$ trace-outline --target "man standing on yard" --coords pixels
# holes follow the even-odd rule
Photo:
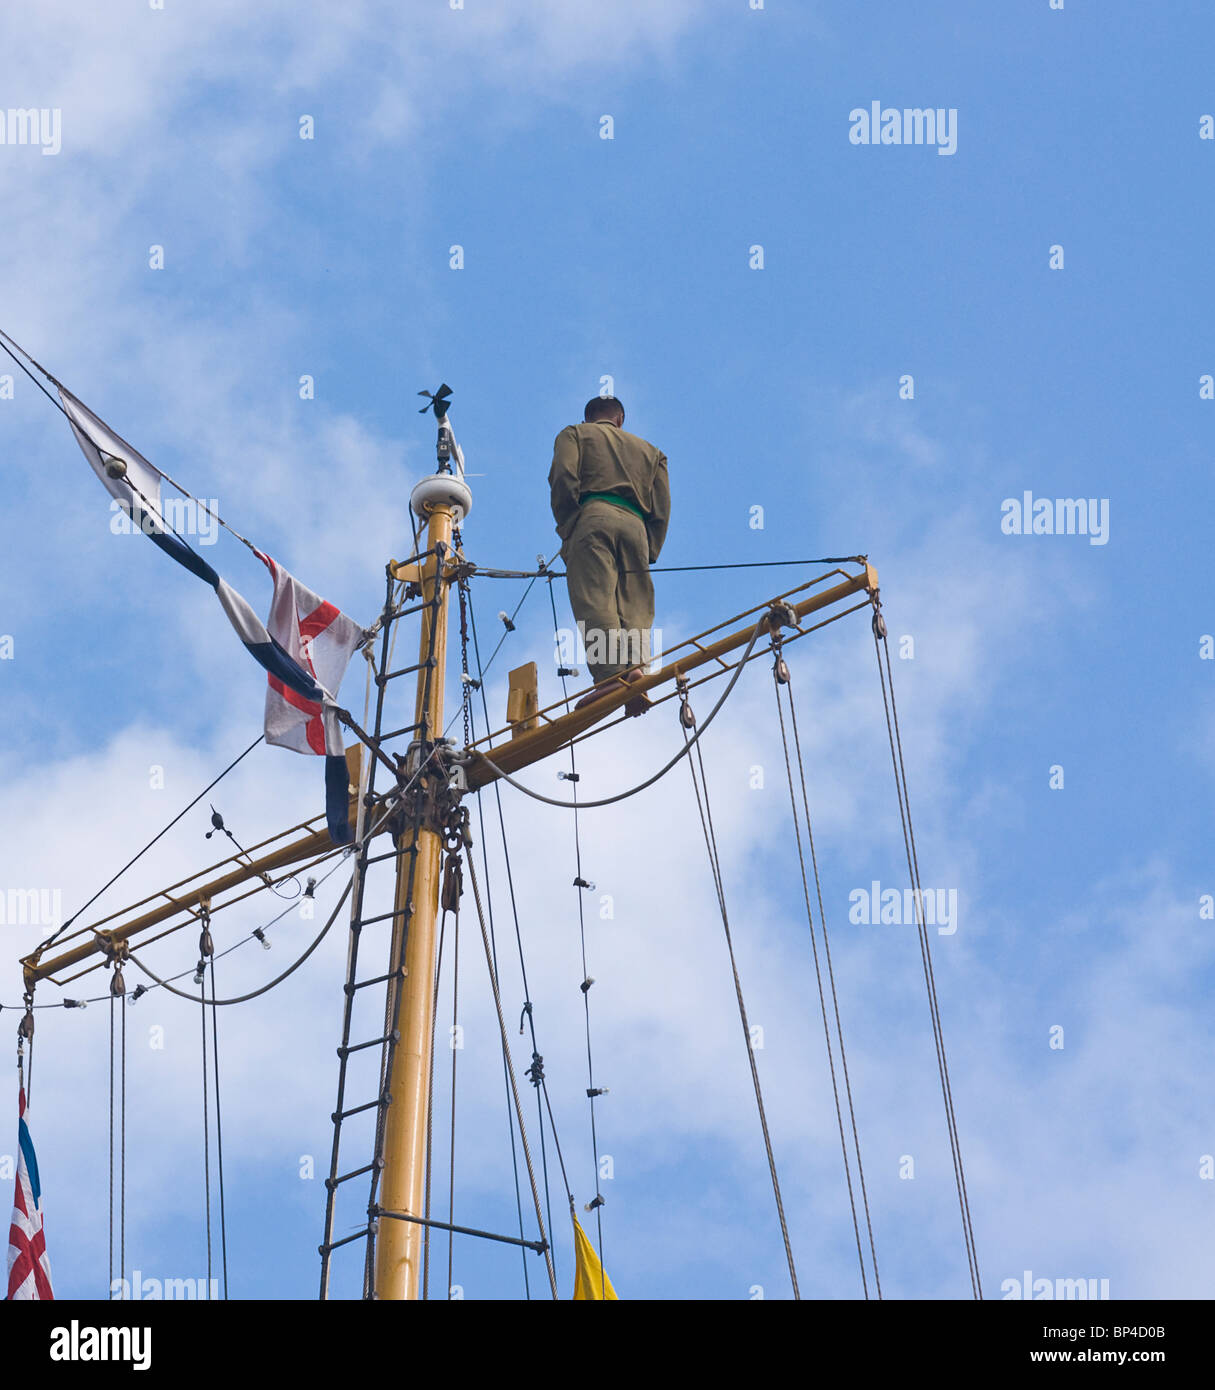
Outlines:
[[[583,424],[568,426],[556,437],[549,479],[552,509],[566,567],[569,598],[587,653],[588,667],[597,687],[579,702],[579,707],[620,687],[621,679],[637,680],[641,672],[628,670],[650,660],[650,632],[654,616],[654,592],[648,566],[657,560],[666,536],[670,510],[667,460],[663,453],[647,441],[623,430],[624,408],[615,397],[596,397],[586,404]],[[632,714],[645,709],[644,695],[629,707]]]

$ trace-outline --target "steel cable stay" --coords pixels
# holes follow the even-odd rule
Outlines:
[[[816,854],[814,846],[806,784],[790,674],[781,652],[779,634],[773,634],[773,679],[800,871],[807,916],[831,1082],[864,1295],[868,1300],[869,1292],[843,1118],[813,913],[810,902],[804,852],[781,694],[782,685],[786,688],[790,707],[792,729],[800,777],[807,838],[810,850],[839,1050],[877,1295],[881,1299],[881,1287],[857,1125],[849,1077]]]
[[[952,1094],[942,1026],[931,958],[931,950],[922,907],[923,895],[907,790],[906,774],[893,687],[893,672],[890,661],[885,622],[881,612],[880,597],[876,591],[872,594],[873,612],[872,628],[907,863],[920,942],[921,953],[952,1159],[972,1290],[975,1299],[982,1299],[982,1288]]]
[[[537,579],[546,574],[549,561],[545,563],[545,567],[531,576],[531,580],[507,621],[504,631],[484,665],[482,673],[487,672],[494,661],[506,638],[514,629],[515,620],[531,592]]]
[[[868,557],[864,555],[843,556],[752,562],[723,563],[704,565],[662,566],[650,566],[644,570],[622,570],[620,574],[695,572],[794,566],[811,566],[825,564],[858,563],[866,564]],[[475,567],[471,570],[471,577],[478,578],[513,579],[567,578],[565,571],[550,571],[551,559],[544,567],[534,572]]]
[[[708,789],[701,747],[688,736],[697,721],[685,699],[680,707],[680,725],[688,752],[695,746],[696,758],[688,763],[724,932],[738,1007],[753,1085],[774,1198],[795,1300],[800,1300],[800,1291],[766,1113],[743,990],[736,960],[725,897],[720,861],[709,803]]]
[[[524,998],[520,1023],[520,1034],[526,1025],[530,1035],[532,1064],[527,1073],[536,1091],[543,1180],[550,1230],[553,1226],[545,1128],[546,1113],[566,1197],[572,1210],[574,1200],[568,1179],[537,1036],[534,1006],[531,996],[500,788],[495,781],[494,788],[496,809]],[[494,968],[499,970],[482,796],[482,788],[477,788],[477,800],[483,863],[486,881],[486,898]],[[468,590],[468,615],[474,655],[477,665],[477,684],[487,731],[491,728],[472,595]],[[504,1077],[507,1081],[507,1106],[512,1148],[517,1207],[521,1234],[523,1217],[514,1135],[514,1121],[509,1092],[508,1059],[503,1055]],[[526,1297],[531,1298],[525,1259],[524,1268]],[[556,1272],[556,1255],[554,1250],[553,1263]]]

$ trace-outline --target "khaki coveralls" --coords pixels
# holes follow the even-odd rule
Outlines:
[[[668,529],[670,505],[667,459],[654,445],[605,421],[570,425],[557,436],[549,478],[552,510],[566,565],[569,599],[586,647],[588,670],[596,682],[649,658],[655,594],[647,566],[657,560]]]

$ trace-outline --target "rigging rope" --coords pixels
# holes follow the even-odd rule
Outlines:
[[[576,867],[575,884],[577,895],[582,977],[580,988],[583,997],[587,1063],[587,1089],[595,1180],[595,1197],[593,1202],[597,1231],[597,1253],[600,1264],[601,1282],[601,1298],[606,1299],[606,1269],[604,1264],[602,1214],[604,1199],[600,1190],[600,1159],[597,1138],[595,1103],[600,1092],[595,1083],[594,1076],[589,998],[591,978],[587,958],[584,901],[584,882],[580,841],[579,807],[577,799],[578,778],[574,748],[571,743],[569,750],[571,785],[574,789],[573,815]],[[548,585],[555,641],[560,628],[551,578]],[[563,696],[568,707],[567,676],[561,674]],[[570,1195],[571,1212],[574,1200]],[[550,1228],[553,1223],[550,1209]]]
[[[265,985],[245,994],[227,999],[215,999],[211,1001],[213,1007],[233,1005],[246,1002],[268,992],[296,971],[311,955],[326,936],[351,890],[352,883],[348,882],[325,925],[305,951],[291,966]],[[131,952],[128,957],[140,970],[158,985],[173,994],[194,1002],[195,996],[175,988],[166,980],[161,978]]]
[[[489,669],[509,633],[514,630],[514,622],[534,586],[536,579],[547,574],[547,565],[551,560],[545,564],[545,568],[531,576],[531,580],[510,616],[508,625],[484,665],[479,671],[479,675],[483,676]],[[551,558],[555,559],[558,552]]]
[[[702,565],[648,567],[643,570],[620,570],[620,574],[695,572],[758,568],[850,563],[866,564],[868,556],[855,555],[758,562],[743,562]],[[547,567],[535,572],[514,571],[495,569],[474,569],[472,577],[513,579],[560,578],[568,577],[565,571],[549,571]]]
[[[813,916],[810,900],[790,755],[780,691],[783,684],[787,687],[793,735],[802,787],[803,806],[816,890],[837,1034],[872,1260],[877,1296],[881,1299],[881,1286],[862,1163],[857,1125],[849,1078],[821,888],[810,818],[807,790],[790,675],[780,651],[779,640],[774,639],[773,680],[791,803],[794,830],[821,1009],[829,1068],[852,1218],[865,1298],[869,1295],[847,1145],[845,1134]]]
[[[424,1218],[427,1223],[423,1229],[423,1263],[421,1296],[423,1301],[429,1301],[431,1193],[433,1130],[433,1110],[436,1028],[447,916],[448,912],[445,907],[441,913],[434,985],[432,996],[429,1078],[427,1095],[424,1206]]]
[[[118,1236],[120,1278],[125,1280],[125,1123],[126,1101],[126,996],[122,989],[121,970],[117,969],[110,994],[109,1029],[109,1247],[110,1277],[106,1297],[111,1300],[114,1294],[115,1214],[115,1008],[119,1010],[120,1024],[119,1028],[118,1119]]]
[[[207,1085],[207,1051],[205,981],[200,981],[202,1057],[202,1084],[204,1145],[204,1180],[207,1253],[207,1289],[209,1294],[211,1286],[212,1264],[212,1241],[210,1207],[210,1179],[209,1158],[210,1152],[208,1128],[209,1111]]]
[[[229,1298],[226,1235],[226,1217],[222,1128],[222,1120],[218,1052],[216,994],[214,964],[215,957],[213,953],[209,958],[211,985],[212,1055],[215,1096],[216,1143],[222,1262],[225,1301]],[[210,1283],[206,1297],[210,1298]]]
[[[291,975],[303,964],[323,941],[352,888],[357,876],[357,863],[330,916],[316,937],[300,957],[287,969],[266,984],[251,992],[228,999],[212,999],[212,1006],[226,1006],[247,1002],[269,991]],[[331,867],[317,882],[315,887],[321,887],[350,855],[361,849],[374,836],[385,819],[392,814],[396,803],[420,776],[420,769],[401,791],[389,795],[380,814],[363,836],[350,844],[336,847],[320,858],[339,856]],[[182,998],[194,1001],[193,994],[174,989],[170,981],[190,973],[187,969],[169,980],[162,979],[130,951],[127,957],[157,985]],[[224,956],[250,940],[257,939],[257,931],[264,931],[295,909],[295,899],[287,907],[249,937],[219,954]]]
[[[872,627],[904,840],[905,851],[910,876],[939,1072],[970,1276],[974,1298],[982,1299],[982,1287],[953,1102],[941,1020],[931,959],[931,950],[922,908],[922,889],[907,790],[906,775],[899,728],[885,623],[880,610],[880,600],[876,592],[872,596],[874,611]],[[889,699],[887,695],[887,678],[889,682]],[[886,665],[883,671],[883,651]]]
[[[545,1229],[543,1212],[525,1127],[513,1065],[510,1060],[509,1043],[497,974],[493,963],[492,952],[475,867],[475,860],[469,856],[469,871],[499,1027],[501,1046],[506,1059],[509,1081],[538,1224],[544,1248],[544,1256],[553,1300],[559,1299],[552,1257],[551,1244]]]
[[[9,349],[6,343],[12,344],[41,374],[59,390],[63,391],[68,390],[10,337],[0,329],[0,338],[7,340],[0,345],[7,354],[35,384],[57,409],[75,425],[61,401],[56,399],[28,370]],[[261,559],[261,554],[256,547],[208,506],[206,502],[196,498],[158,466],[152,465],[155,471],[180,493],[201,508],[221,526]],[[153,506],[149,499],[132,484],[128,477],[127,485],[164,524],[159,508]],[[95,448],[102,449],[95,440],[90,440]]]
[[[609,797],[591,801],[577,802],[564,801],[545,796],[521,784],[500,768],[484,752],[478,752],[476,756],[493,770],[497,777],[533,799],[564,809],[586,809],[617,803],[639,793],[658,781],[689,753],[712,722],[733,690],[759,636],[768,629],[768,619],[766,615],[756,626],[742,657],[734,669],[734,673],[708,716],[690,740],[685,737],[684,745],[660,770],[645,781],[625,792]]]
[[[450,1227],[448,1234],[448,1249],[447,1296],[450,1301],[453,1282],[454,1239],[454,1212],[457,1078],[458,995],[459,941],[460,916],[458,906],[454,916],[452,978],[452,1029],[449,1039],[452,1062],[450,1132],[449,1139],[449,1201],[448,1222]]]
[[[524,998],[520,1029],[526,1024],[530,1033],[533,1065],[542,1058],[538,1047],[533,1005],[531,999],[500,786],[494,783],[495,800]],[[563,1158],[544,1075],[542,1070],[536,1086],[543,1179],[545,1190],[545,1208],[549,1216],[549,1227],[553,1228],[547,1152],[541,1094],[548,1113],[549,1124],[567,1198],[572,1201]],[[494,969],[499,969],[488,858],[482,788],[476,792],[483,864],[486,878],[486,896]],[[491,728],[475,618],[475,607],[470,589],[467,595],[468,613],[482,707],[487,735]],[[507,1109],[520,1236],[523,1236],[523,1218],[513,1113],[510,1100],[507,1058],[503,1056],[504,1080],[507,1084]],[[522,1250],[525,1297],[530,1300],[530,1280],[525,1252]]]
[[[689,759],[689,766],[718,902],[731,966],[733,979],[774,1196],[795,1300],[801,1300],[796,1270],[780,1188],[742,986],[737,966],[727,911],[719,856],[712,819],[702,749],[696,744],[696,761]],[[681,703],[681,729],[689,751],[694,746],[688,737],[688,727],[695,722],[686,700]],[[699,763],[699,782],[696,774]],[[703,805],[701,789],[703,784]]]
[[[109,1277],[107,1287],[107,1300],[113,1297],[114,1271],[114,1171],[115,1167],[114,1134],[114,1065],[115,1059],[114,1036],[114,1013],[115,999],[111,993],[109,1015]]]
[[[53,380],[17,343],[6,334],[0,331],[0,338],[5,340],[0,345],[6,353],[35,385],[61,413],[67,416],[67,412],[63,406],[29,370],[10,349],[6,344],[10,343],[40,371],[49,379]]]
[[[119,1006],[121,1023],[120,1030],[121,1066],[120,1070],[121,1084],[120,1115],[120,1259],[124,1279],[126,1270],[125,1261],[125,1146],[126,1112],[126,1010],[124,994],[123,1001]]]
[[[53,935],[40,944],[37,950],[41,952],[53,944],[86,909],[90,906],[196,805],[265,738],[262,733],[239,755],[151,840],[68,919],[59,928]]]

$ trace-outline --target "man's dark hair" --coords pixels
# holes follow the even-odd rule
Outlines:
[[[623,424],[624,414],[624,408],[621,402],[613,396],[596,396],[587,403],[584,410],[584,422],[594,422],[604,420],[613,420],[618,417]]]

